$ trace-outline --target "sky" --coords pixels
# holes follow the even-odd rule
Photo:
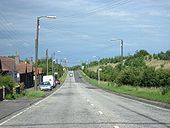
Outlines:
[[[164,51],[170,50],[170,0],[28,0],[0,0],[0,56],[15,55],[17,51],[22,59],[33,57],[35,60],[35,48],[36,26],[36,18],[39,16],[56,16],[56,19],[40,18],[39,45],[38,58],[45,58],[47,48],[49,52],[49,56],[54,55],[55,51],[55,57],[57,60],[66,58],[69,66],[71,66],[85,62],[89,62],[99,58],[104,58],[118,56],[120,55],[120,40],[112,41],[110,40],[122,39],[124,47],[124,55],[134,54],[136,50],[144,49],[151,53],[157,53]],[[95,55],[98,58],[94,58]]]

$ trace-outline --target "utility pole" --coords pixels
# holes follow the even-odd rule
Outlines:
[[[98,84],[100,84],[100,58],[98,58]]]
[[[52,76],[53,74],[53,54],[51,54],[52,64]]]
[[[121,43],[121,57],[123,57],[123,41],[124,40],[120,39]]]
[[[97,71],[98,75],[98,84],[100,84],[100,73],[101,69],[100,68],[100,57],[94,56],[93,57],[97,59],[98,65]]]
[[[121,39],[114,39],[110,41],[120,41],[120,51],[121,49],[120,54],[123,59],[123,40]]]
[[[35,45],[35,79],[34,83],[35,81],[34,85],[34,89],[37,90],[37,74],[38,68],[37,70],[38,66],[38,38],[39,34],[40,22],[40,18],[45,18],[56,19],[56,16],[40,16],[38,17],[37,18],[36,34]]]
[[[54,57],[53,62],[54,60],[54,66],[53,71],[54,73],[53,74],[55,78],[55,72],[56,68],[55,70],[56,62],[56,55],[54,51]]]
[[[37,74],[38,60],[38,41],[39,31],[39,27],[40,23],[39,25],[40,18],[38,16],[37,18],[37,23],[36,36],[35,43],[36,41],[35,46],[35,78],[34,89],[37,90]]]
[[[48,48],[46,51],[46,59],[47,71],[47,76],[48,74]]]

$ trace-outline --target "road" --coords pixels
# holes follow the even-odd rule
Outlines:
[[[56,91],[51,95],[35,104],[0,121],[0,127],[3,128],[35,128],[33,127],[40,128],[170,128],[170,110],[168,109],[161,108],[151,105],[130,99],[125,98],[111,93],[106,92],[93,86],[84,83],[79,74],[79,72],[74,72],[73,78],[68,75],[66,80],[64,84]]]

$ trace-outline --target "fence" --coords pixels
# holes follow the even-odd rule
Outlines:
[[[3,101],[4,100],[6,95],[11,93],[8,88],[2,87],[0,87],[0,101]],[[13,89],[13,94],[20,94],[21,92],[22,91],[20,86],[18,86]]]
[[[5,87],[0,87],[0,101],[3,101],[5,98]]]

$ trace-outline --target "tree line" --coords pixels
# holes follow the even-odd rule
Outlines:
[[[64,72],[63,69],[64,67],[60,64],[53,62],[53,69],[54,73],[57,72],[57,75],[54,75],[59,78],[60,77],[62,76]],[[47,74],[47,63],[46,59],[39,59],[38,62],[38,67],[44,68],[43,69],[44,75]],[[52,74],[52,59],[51,57],[48,61],[48,74]]]
[[[101,76],[101,80],[104,81],[113,82],[120,86],[123,85],[139,86],[144,87],[161,87],[163,91],[162,92],[164,93],[170,89],[170,70],[165,69],[161,68],[157,69],[154,67],[150,67],[146,65],[145,60],[151,59],[154,58],[154,55],[150,55],[146,50],[141,50],[139,51],[135,51],[137,52],[133,55],[130,55],[126,57],[120,57],[101,59],[100,62],[102,65],[102,66],[99,67],[103,70],[101,71],[100,72]],[[155,59],[170,60],[170,51],[168,51],[164,53],[163,52],[156,54],[155,55],[160,58],[157,58]],[[90,78],[97,79],[97,72],[89,70],[87,67],[88,66],[85,66],[84,71]],[[114,67],[110,65],[103,65],[109,63],[115,63],[118,64]]]

